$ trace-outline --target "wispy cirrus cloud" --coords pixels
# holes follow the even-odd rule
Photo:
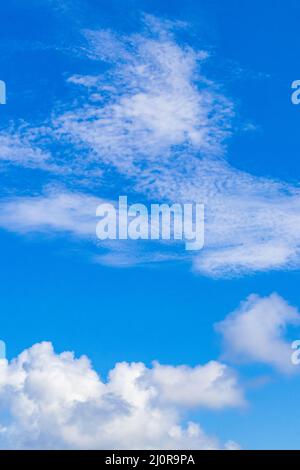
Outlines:
[[[127,177],[139,177],[145,169],[148,175],[168,165],[180,155],[196,151],[203,155],[220,155],[223,151],[222,141],[229,133],[229,123],[232,112],[232,104],[222,96],[212,82],[208,82],[200,73],[199,67],[205,58],[205,53],[178,46],[170,36],[163,30],[158,32],[156,38],[148,31],[149,36],[119,37],[108,31],[86,31],[85,35],[88,42],[87,53],[95,60],[108,62],[111,66],[106,74],[92,77],[76,76],[70,77],[69,82],[85,86],[90,90],[89,97],[100,100],[94,104],[90,102],[80,107],[76,107],[57,117],[54,121],[59,133],[74,144],[86,145],[91,152],[89,157],[113,166]]]
[[[221,94],[215,84],[207,80],[201,73],[201,66],[207,57],[204,51],[197,52],[176,42],[172,32],[155,23],[154,33],[148,30],[144,36],[121,38],[109,32],[87,32],[88,50],[94,60],[106,60],[111,66],[106,76],[72,78],[87,88],[91,96],[103,92],[103,101],[60,116],[58,120],[61,131],[73,141],[88,146],[93,154],[92,158],[112,166],[129,179],[133,188],[150,199],[187,202],[191,201],[204,203],[206,207],[206,246],[199,256],[195,256],[193,264],[196,271],[212,276],[225,276],[272,269],[290,268],[299,264],[299,249],[298,236],[300,209],[300,197],[298,188],[267,178],[259,178],[235,169],[224,160],[226,153],[225,139],[232,133],[230,127],[233,114],[233,104]]]
[[[3,137],[2,155],[8,154],[15,163],[50,167],[47,157],[41,152],[50,147],[53,167],[69,174],[73,184],[71,191],[81,193],[95,186],[101,199],[100,177],[102,187],[110,185],[112,194],[127,192],[151,201],[188,202],[204,203],[206,208],[206,224],[205,249],[191,259],[196,272],[214,277],[238,275],[273,269],[287,269],[298,267],[300,263],[299,249],[300,195],[298,187],[268,178],[256,177],[231,167],[225,140],[232,135],[231,123],[234,116],[234,106],[217,84],[207,79],[203,71],[208,54],[204,51],[196,51],[176,39],[176,29],[180,25],[145,17],[143,30],[138,34],[126,36],[110,31],[84,31],[80,50],[81,55],[99,65],[99,73],[69,76],[68,81],[77,93],[75,102],[65,104],[54,112],[46,125],[29,130],[34,147],[20,152],[19,147]],[[107,262],[118,265],[117,259],[130,261],[138,258],[133,253],[129,256],[112,247],[112,253],[107,255]],[[163,245],[160,256],[153,252],[153,260],[165,258]],[[180,258],[180,253],[175,247],[176,257]],[[149,251],[144,257],[152,257]],[[64,222],[60,218],[62,231]]]
[[[24,234],[32,232],[49,233],[68,233],[80,238],[87,239],[96,239],[95,228],[95,211],[98,205],[103,201],[95,197],[87,195],[83,193],[74,193],[66,191],[57,191],[54,188],[45,194],[40,196],[34,196],[14,198],[8,198],[0,202],[0,226],[8,230]]]
[[[53,164],[50,152],[44,151],[39,148],[32,145],[28,136],[23,137],[19,131],[12,130],[9,132],[0,132],[0,164],[4,165],[7,167],[11,165],[18,166],[22,166],[35,169],[41,169],[53,172],[60,172],[61,170],[59,167]]]

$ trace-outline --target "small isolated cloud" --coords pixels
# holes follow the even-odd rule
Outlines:
[[[274,292],[271,296],[263,298],[253,294],[244,302],[240,306],[237,310],[227,316],[224,321],[216,324],[216,330],[223,336],[224,358],[238,362],[249,362],[266,364],[273,367],[283,373],[290,373],[296,369],[291,362],[291,343],[285,337],[286,330],[289,325],[300,325],[300,315],[297,309],[291,306],[281,297]]]
[[[229,442],[223,446],[215,439],[206,435],[197,423],[186,421],[183,415],[187,409],[200,407],[213,408],[223,408],[229,406],[240,406],[243,402],[243,396],[233,372],[226,366],[218,362],[213,362],[193,368],[185,366],[165,366],[155,363],[149,369],[142,363],[119,363],[110,371],[107,381],[103,381],[94,370],[86,357],[75,359],[73,353],[67,352],[56,354],[51,343],[40,343],[23,352],[15,359],[10,362],[4,359],[0,361],[0,448],[29,449],[41,448],[48,449],[152,449],[199,449],[236,448],[236,444]]]

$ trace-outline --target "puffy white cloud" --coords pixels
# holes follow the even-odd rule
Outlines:
[[[107,382],[101,380],[86,357],[75,359],[71,352],[56,355],[50,343],[40,343],[25,351],[12,361],[0,360],[0,448],[131,448],[219,448],[220,444],[217,440],[206,435],[197,423],[186,421],[184,417],[184,411],[193,407],[221,408],[227,406],[240,406],[243,402],[243,396],[233,372],[225,365],[215,362],[193,368],[185,366],[163,366],[155,362],[151,368],[147,368],[143,363],[119,363],[110,371]],[[225,446],[234,448],[236,444],[228,442]]]
[[[286,328],[290,325],[300,325],[300,315],[297,309],[291,306],[279,295],[274,293],[268,297],[263,298],[253,294],[244,302],[240,306],[237,310],[227,316],[225,320],[216,324],[216,329],[223,335],[224,351],[224,358],[230,359],[239,362],[250,362],[267,364],[275,368],[284,373],[290,373],[295,372],[296,368],[292,365],[291,358],[292,351],[291,344],[285,337]]]
[[[150,373],[150,380],[158,387],[160,397],[164,402],[172,403],[186,407],[203,406],[216,409],[239,404],[243,405],[243,399],[241,394],[241,390],[237,387],[236,376],[226,365],[215,361],[211,361],[203,366],[197,366],[193,368],[186,366],[178,366],[178,367],[162,365],[155,363],[153,368]]]

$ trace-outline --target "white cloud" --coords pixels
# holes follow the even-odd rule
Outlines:
[[[150,373],[150,381],[158,387],[160,398],[167,403],[172,403],[186,407],[203,406],[211,408],[222,408],[226,406],[234,406],[238,404],[243,405],[243,400],[240,389],[237,386],[236,377],[234,373],[225,365],[215,361],[212,361],[203,366],[197,366],[193,368],[186,366],[177,366],[179,367],[161,365],[156,363]]]
[[[300,262],[299,252],[300,206],[300,194],[298,189],[286,184],[262,178],[254,178],[249,175],[236,171],[223,165],[223,172],[220,167],[201,180],[206,182],[206,186],[199,190],[200,196],[205,200],[206,208],[206,249],[194,260],[196,270],[209,275],[216,276],[231,275],[273,269],[291,268],[298,267]],[[196,198],[197,189],[192,188]]]
[[[53,124],[59,136],[63,136],[74,144],[84,145],[90,150],[89,159],[111,165],[124,175],[141,178],[141,170],[146,170],[146,175],[157,170],[156,165],[166,165],[177,157],[179,152],[196,151],[206,155],[218,155],[223,152],[222,139],[229,134],[229,128],[232,111],[232,104],[222,96],[212,82],[208,82],[200,73],[199,68],[207,55],[202,51],[195,51],[188,47],[178,45],[170,32],[148,18],[148,25],[143,35],[135,35],[128,37],[121,37],[109,31],[86,31],[85,36],[87,40],[86,53],[92,59],[98,61],[107,61],[111,67],[107,73],[96,76],[72,76],[68,81],[76,85],[86,86],[91,96],[102,96],[102,103],[94,104],[88,100],[81,106],[75,105],[67,112],[57,116]]]
[[[234,105],[224,95],[216,84],[206,79],[202,70],[208,54],[204,51],[197,51],[177,41],[174,29],[181,25],[146,17],[144,30],[139,34],[125,37],[109,31],[85,31],[81,53],[99,65],[99,73],[94,75],[76,75],[69,77],[68,82],[79,90],[75,102],[56,111],[47,124],[37,128],[25,127],[31,147],[20,148],[19,143],[0,135],[0,158],[32,166],[59,169],[78,182],[79,197],[89,200],[91,196],[83,194],[82,180],[95,188],[101,175],[101,185],[108,181],[113,193],[124,193],[124,187],[143,200],[204,203],[206,216],[205,249],[191,258],[195,272],[214,277],[238,275],[267,270],[299,268],[300,262],[300,191],[297,187],[267,178],[259,178],[233,168],[227,161],[225,138],[230,137]],[[128,254],[128,248],[121,253],[118,243],[111,245],[111,252],[98,260],[118,266],[149,262],[152,254],[138,249]],[[187,254],[175,245],[172,253],[166,253],[166,247],[162,244],[159,250],[153,251],[152,262],[173,259],[187,259]],[[73,207],[72,230],[88,234],[80,213],[82,209],[80,205]],[[56,223],[49,224],[49,229],[70,231],[61,217]],[[43,153],[47,145],[60,148],[49,160]],[[2,226],[18,226],[8,213],[8,223],[2,218]],[[40,230],[39,224],[27,224],[24,216],[24,225],[33,230]],[[116,186],[110,169],[117,173]],[[83,228],[74,228],[74,222],[83,224]],[[103,71],[103,60],[109,65]],[[36,210],[38,204],[31,200]],[[31,217],[28,209],[25,216]]]
[[[0,226],[12,231],[21,233],[34,232],[54,233],[57,232],[67,232],[73,235],[85,238],[96,238],[95,232],[96,224],[95,212],[97,207],[102,201],[98,198],[81,193],[74,193],[66,191],[53,191],[40,196],[5,199],[0,203]]]
[[[38,147],[34,147],[28,138],[24,138],[17,132],[12,130],[8,132],[0,132],[0,162],[9,165],[17,165],[32,168],[36,168],[54,171],[59,171],[59,168],[50,163],[51,157],[50,153],[42,150]]]
[[[110,371],[107,382],[102,381],[86,357],[75,359],[72,353],[55,354],[50,343],[40,343],[25,351],[12,361],[0,360],[0,448],[116,448],[120,449],[157,448],[195,448],[219,448],[220,444],[217,440],[206,435],[198,424],[184,420],[184,412],[187,408],[196,407],[220,408],[227,406],[240,406],[243,402],[243,398],[234,373],[225,365],[215,362],[193,368],[187,367],[162,366],[154,362],[153,368],[148,368],[142,363],[119,363]],[[235,447],[234,443],[229,442],[225,447]]]
[[[268,297],[262,298],[256,295],[252,295],[235,311],[227,316],[224,321],[216,324],[216,329],[223,335],[224,351],[224,358],[233,360],[237,362],[253,362],[266,364],[275,368],[284,373],[290,373],[296,370],[291,361],[291,343],[285,337],[286,328],[290,325],[300,325],[300,315],[296,308],[292,307],[282,298],[278,295],[274,293]]]
[[[118,202],[101,199],[82,192],[73,192],[57,187],[49,187],[43,194],[34,196],[24,196],[5,198],[0,202],[0,227],[19,234],[38,233],[49,235],[58,234],[71,235],[80,239],[94,242],[92,247],[98,246],[105,247],[106,253],[97,253],[93,250],[93,258],[95,262],[106,265],[124,267],[141,264],[153,263],[183,259],[172,248],[168,251],[162,252],[157,245],[170,245],[170,240],[164,240],[156,242],[155,251],[146,252],[145,247],[145,241],[140,242],[129,240],[99,240],[96,235],[97,224],[100,220],[96,213],[97,207],[102,204],[109,204],[115,208],[117,229],[119,224]],[[162,225],[152,221],[152,231],[156,230],[158,234],[163,230]],[[150,225],[147,230],[150,232]],[[150,224],[150,215],[148,222]]]
[[[259,178],[235,169],[224,161],[225,151],[224,138],[230,135],[230,126],[233,113],[233,104],[218,91],[216,85],[204,77],[200,70],[206,55],[176,42],[171,25],[161,24],[153,18],[147,18],[148,26],[144,34],[131,37],[121,37],[110,32],[101,31],[87,32],[87,54],[94,60],[106,60],[112,67],[106,75],[70,78],[72,82],[85,86],[90,94],[103,93],[103,102],[74,108],[69,112],[58,117],[55,123],[58,132],[63,134],[66,139],[76,144],[85,145],[90,149],[90,159],[113,166],[121,174],[130,179],[132,188],[149,199],[173,202],[184,202],[191,201],[206,204],[205,249],[192,258],[195,271],[214,277],[236,275],[273,269],[287,269],[299,266],[300,193],[298,188],[267,178]],[[117,257],[113,254],[108,256],[111,260]],[[139,254],[142,264],[144,258]],[[159,259],[156,253],[153,258]]]
[[[17,166],[31,169],[32,170],[41,170],[50,175],[54,176],[58,179],[63,178],[65,183],[67,177],[69,182],[75,180],[83,185],[86,184],[87,178],[90,186],[91,184],[91,178],[98,179],[98,184],[102,174],[101,168],[95,168],[91,163],[87,162],[83,170],[82,163],[84,160],[84,151],[80,152],[80,157],[78,157],[71,151],[72,155],[71,158],[65,147],[60,146],[60,142],[54,138],[52,125],[48,123],[49,124],[38,127],[29,124],[23,125],[18,128],[12,126],[0,132],[0,165],[6,169]],[[53,143],[59,149],[55,152],[52,147]]]

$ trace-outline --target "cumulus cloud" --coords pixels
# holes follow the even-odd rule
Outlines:
[[[197,423],[186,421],[183,414],[187,409],[199,407],[218,408],[229,406],[240,406],[243,402],[243,395],[234,373],[226,366],[218,362],[211,362],[205,365],[192,368],[185,366],[165,366],[155,363],[149,369],[142,363],[118,363],[109,373],[107,381],[103,381],[92,368],[88,359],[83,356],[77,360],[71,352],[56,354],[51,343],[40,343],[23,352],[11,362],[0,359],[0,448],[101,449],[134,449],[145,448],[194,449],[235,448],[236,444],[229,442],[222,446],[217,439],[207,436]]]
[[[291,343],[285,337],[286,330],[289,325],[300,325],[300,315],[297,309],[291,306],[281,297],[275,293],[267,297],[260,297],[253,294],[222,322],[216,324],[216,330],[223,336],[224,357],[238,362],[249,362],[267,364],[284,373],[290,373],[296,370],[291,361]]]

